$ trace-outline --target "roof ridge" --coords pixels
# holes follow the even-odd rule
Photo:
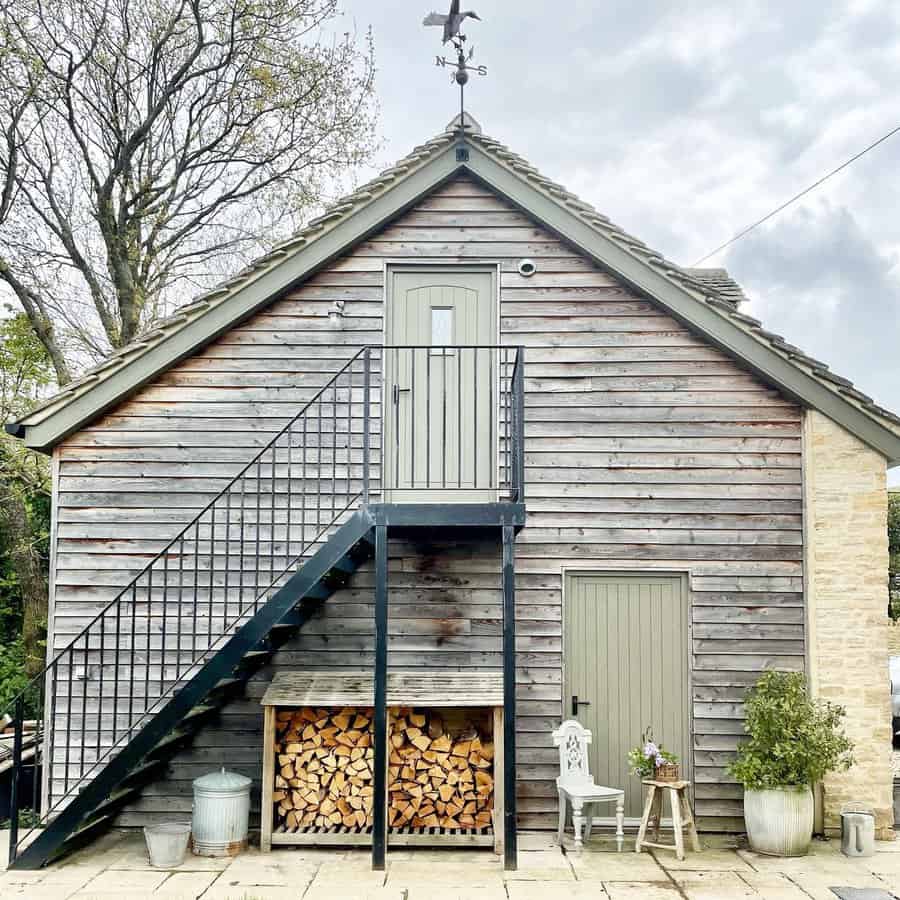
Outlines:
[[[97,382],[128,365],[176,332],[227,302],[236,291],[268,272],[305,246],[317,240],[416,171],[454,143],[469,141],[597,232],[732,323],[736,327],[822,384],[827,390],[847,400],[869,417],[882,420],[894,434],[900,436],[900,417],[878,405],[849,381],[833,374],[828,367],[777,335],[767,332],[760,321],[739,311],[738,305],[746,297],[738,284],[722,269],[683,268],[620,227],[586,201],[543,174],[534,165],[495,138],[474,129],[463,134],[449,129],[416,146],[410,153],[350,193],[335,201],[293,234],[225,280],[197,296],[108,357],[26,414],[22,422],[38,414],[38,423]]]

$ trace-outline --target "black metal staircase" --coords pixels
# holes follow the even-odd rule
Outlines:
[[[9,867],[29,870],[46,864],[102,831],[252,676],[378,548],[376,602],[376,701],[386,672],[386,537],[388,528],[441,527],[496,528],[504,541],[504,669],[509,679],[508,741],[514,755],[514,677],[511,536],[524,522],[523,354],[521,348],[369,348],[360,349],[218,496],[61,651],[13,706],[15,736]],[[422,491],[421,500],[438,491],[440,502],[384,503],[386,456],[382,441],[386,416],[392,418],[387,430],[396,446],[417,436],[398,427],[416,428],[415,415],[402,416],[387,378],[401,369],[414,378],[420,353],[425,361],[426,380],[420,386],[441,427],[423,432],[426,441],[441,433],[444,446],[427,450],[427,477],[418,476],[413,452],[409,483],[392,486]],[[497,414],[489,437],[492,463],[483,474],[462,459],[462,441],[448,451],[448,410],[462,423],[463,391],[453,397],[453,378],[461,385],[467,353],[477,371],[490,373],[490,401]],[[18,785],[23,768],[22,733],[25,718],[37,720],[46,778],[38,826],[20,833]],[[493,495],[489,503],[447,503],[445,490],[486,491]],[[460,474],[458,484],[448,483],[447,466],[432,478],[430,461],[450,455]],[[385,829],[375,822],[374,859],[383,863]],[[512,846],[515,855],[514,765],[509,765]],[[477,400],[472,426],[482,427]],[[432,362],[443,377],[431,383]]]

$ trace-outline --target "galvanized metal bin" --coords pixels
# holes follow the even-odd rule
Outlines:
[[[213,857],[234,856],[247,847],[251,779],[241,775],[227,772],[223,767],[221,771],[199,777],[193,783],[194,798],[192,824],[194,854]]]
[[[841,811],[841,850],[844,855],[850,857],[869,857],[875,854],[875,817],[873,812],[864,808],[846,809]]]

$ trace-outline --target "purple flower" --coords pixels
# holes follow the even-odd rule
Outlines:
[[[644,756],[649,759],[658,756],[659,752],[658,748],[652,741],[648,741],[645,745],[643,749]]]
[[[655,759],[655,763],[657,767],[661,766],[665,763],[665,759],[661,754],[657,754]]]

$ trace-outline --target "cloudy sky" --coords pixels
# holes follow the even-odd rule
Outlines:
[[[692,263],[900,123],[900,4],[893,0],[600,0],[540,0],[467,0],[484,20],[467,28],[477,61],[489,65],[490,75],[471,84],[467,105],[488,134],[501,140],[640,238],[680,264]],[[815,192],[706,264],[727,266],[752,299],[748,311],[858,385],[884,406],[900,412],[900,133]],[[384,143],[376,162],[382,168],[446,126],[458,100],[446,73],[433,67],[441,32],[421,27],[422,15],[450,0],[343,0],[349,26],[374,28]],[[900,467],[891,479],[900,486]]]

